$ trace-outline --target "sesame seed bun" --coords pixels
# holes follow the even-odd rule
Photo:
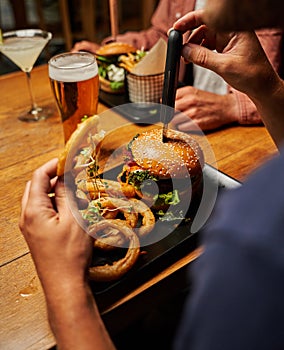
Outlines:
[[[135,47],[126,43],[118,42],[113,42],[102,46],[96,51],[96,55],[105,56],[105,57],[110,56],[120,55],[129,53],[134,52],[137,50]]]
[[[203,153],[197,141],[190,136],[181,132],[172,130],[168,130],[168,140],[164,143],[162,140],[162,129],[154,129],[138,135],[131,143],[131,151],[134,161],[142,168],[150,172],[151,174],[160,178],[179,178],[200,175],[204,164],[204,158]]]

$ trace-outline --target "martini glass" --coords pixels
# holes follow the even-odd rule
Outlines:
[[[52,37],[51,33],[38,29],[25,29],[23,30],[18,30],[6,32],[2,34],[2,39],[0,43],[0,51],[20,68],[26,74],[31,102],[31,109],[25,114],[19,117],[20,120],[30,122],[46,119],[51,113],[36,105],[31,82],[31,72],[36,61],[43,49]]]

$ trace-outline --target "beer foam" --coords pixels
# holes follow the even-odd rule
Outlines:
[[[63,82],[75,82],[87,80],[92,78],[98,74],[98,68],[95,57],[92,55],[84,53],[70,53],[54,56],[49,62],[49,76],[51,79]]]

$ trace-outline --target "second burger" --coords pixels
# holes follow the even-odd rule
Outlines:
[[[126,43],[118,42],[113,42],[102,46],[97,50],[96,55],[99,71],[100,86],[101,90],[105,91],[109,93],[123,93],[125,90],[125,70],[130,71],[146,54],[146,52],[142,50],[138,50],[134,47]]]

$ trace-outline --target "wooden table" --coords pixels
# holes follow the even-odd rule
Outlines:
[[[1,254],[0,259],[1,289],[0,348],[5,350],[28,349],[50,349],[55,343],[47,322],[44,297],[28,248],[18,228],[18,220],[20,212],[20,203],[25,184],[30,179],[34,169],[50,159],[57,156],[64,146],[62,127],[50,89],[46,65],[33,69],[32,78],[35,95],[38,104],[48,106],[54,109],[54,115],[46,120],[35,123],[25,123],[18,120],[18,115],[29,108],[29,97],[24,74],[20,72],[0,76],[0,156],[1,212],[0,226],[1,236]],[[276,153],[276,149],[267,132],[263,126],[247,127],[236,126],[207,134],[207,139],[215,153],[218,169],[241,181],[265,160]],[[200,253],[200,248],[191,252],[132,291],[101,311],[111,332],[115,332],[116,319],[123,312],[125,316],[131,307],[132,314],[139,311],[140,304],[162,295],[161,290],[174,293],[179,286],[179,275],[189,263],[195,259]],[[99,113],[107,110],[106,106],[99,104]],[[118,124],[126,121],[121,117],[116,115]],[[120,323],[121,327],[128,326]]]

